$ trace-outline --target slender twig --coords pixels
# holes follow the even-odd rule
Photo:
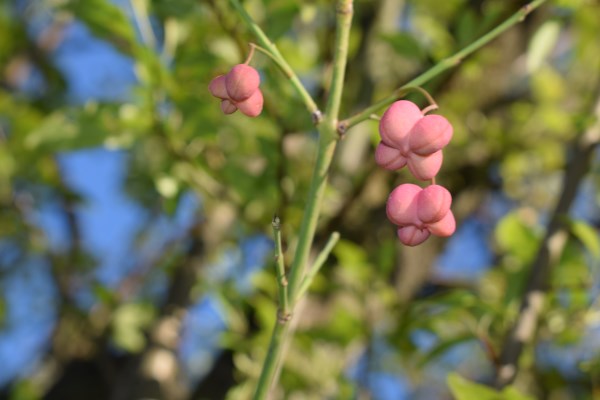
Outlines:
[[[306,208],[299,235],[299,241],[289,276],[289,292],[290,300],[294,303],[297,297],[297,290],[304,274],[306,264],[315,233],[321,205],[327,182],[329,170],[338,139],[337,130],[337,121],[342,92],[347,56],[349,35],[353,10],[352,0],[338,0],[337,9],[337,25],[331,87],[323,122],[319,127],[319,140],[317,158],[309,192]]]
[[[441,61],[423,73],[401,87],[385,98],[379,101],[355,115],[340,122],[338,128],[339,133],[343,135],[346,131],[355,125],[365,120],[369,119],[370,115],[379,111],[405,95],[407,87],[418,87],[422,85],[443,72],[460,64],[464,58],[485,45],[516,24],[524,20],[526,16],[545,2],[547,0],[535,0],[530,3],[522,7],[514,14],[491,31],[486,34],[453,55]]]
[[[254,55],[255,49],[259,48],[260,47],[253,43],[250,43],[249,46],[250,46],[250,50],[248,55],[244,62],[244,64],[248,65],[252,59]]]
[[[560,197],[551,218],[544,238],[533,262],[525,291],[523,295],[519,316],[506,338],[503,345],[500,356],[500,365],[497,370],[496,387],[501,388],[511,383],[516,377],[518,370],[518,361],[525,345],[532,341],[545,300],[545,293],[548,289],[548,282],[552,266],[556,263],[566,243],[567,233],[564,223],[579,186],[589,169],[595,150],[600,142],[600,95],[594,105],[596,121],[576,142],[572,159],[565,173]]]
[[[338,0],[337,7],[335,50],[333,64],[331,86],[324,117],[318,125],[319,138],[317,154],[306,206],[300,230],[298,243],[290,270],[288,282],[288,300],[291,305],[292,312],[299,299],[298,292],[313,241],[324,195],[327,184],[327,179],[336,146],[339,138],[337,134],[337,122],[341,100],[347,57],[349,35],[353,11],[352,0]],[[290,331],[290,325],[285,318],[278,318],[273,330],[269,347],[254,397],[255,400],[265,399],[271,388],[279,366],[284,342]],[[273,52],[276,49],[240,6],[238,0],[230,0],[257,36],[262,46]],[[316,109],[311,113],[319,117],[317,123],[321,120],[320,112]],[[272,53],[277,57],[278,53]]]
[[[330,237],[327,243],[323,249],[319,254],[315,260],[314,264],[310,267],[299,288],[297,297],[300,298],[304,295],[312,283],[315,277],[322,267],[333,249],[334,246],[336,245],[340,238],[340,234],[337,232],[333,232]]]
[[[268,51],[276,64],[282,71],[299,94],[308,110],[311,114],[315,123],[318,124],[321,118],[321,113],[315,102],[293,70],[281,54],[276,46],[266,35],[263,31],[242,6],[238,0],[230,0],[231,5],[234,7],[245,23],[255,36],[262,47]]]
[[[280,318],[286,319],[290,317],[290,312],[287,289],[288,284],[285,271],[284,255],[283,255],[281,235],[281,228],[279,216],[274,216],[272,223],[273,231],[275,240],[276,252],[275,258],[276,260],[276,266],[280,313]]]

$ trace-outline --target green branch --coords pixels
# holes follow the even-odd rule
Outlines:
[[[443,60],[412,80],[396,90],[392,94],[353,116],[340,122],[338,129],[339,134],[343,134],[349,129],[359,123],[370,118],[371,114],[375,113],[388,106],[405,95],[407,87],[417,87],[422,85],[443,72],[460,64],[464,58],[482,47],[516,24],[524,20],[526,16],[545,2],[547,0],[535,0],[530,3],[522,7],[515,13],[501,24],[471,44],[467,46],[453,55]]]
[[[334,232],[330,237],[326,245],[321,252],[320,252],[311,268],[309,270],[302,282],[298,291],[298,298],[302,297],[308,289],[312,283],[315,277],[322,267],[327,259],[333,248],[336,245],[340,238],[340,234],[338,232]]]
[[[330,91],[323,122],[318,127],[319,137],[317,157],[310,188],[305,211],[299,235],[299,240],[289,277],[289,294],[292,305],[296,302],[298,288],[305,272],[305,268],[313,241],[320,212],[322,201],[327,184],[327,178],[339,136],[337,134],[337,122],[342,93],[347,57],[349,36],[353,11],[353,0],[338,0],[336,34],[332,76]]]
[[[234,7],[245,23],[248,28],[255,36],[262,47],[270,53],[270,57],[282,71],[296,90],[304,102],[306,107],[311,114],[315,123],[320,122],[321,116],[321,112],[313,99],[285,59],[281,54],[276,46],[266,35],[263,31],[242,6],[238,0],[230,0],[231,5]]]
[[[337,143],[337,123],[342,94],[348,49],[348,42],[353,11],[353,0],[338,0],[335,50],[330,91],[324,117],[320,112],[291,69],[265,34],[252,20],[241,6],[238,0],[230,1],[256,36],[261,45],[271,53],[274,59],[281,59],[279,65],[297,88],[305,100],[307,107],[318,125],[319,139],[314,169],[307,201],[299,234],[299,240],[290,271],[287,289],[287,301],[291,306],[291,312],[299,298],[298,293],[300,284],[304,277],[306,265],[314,237],[324,195],[329,171]],[[283,344],[290,331],[288,321],[292,314],[279,314],[273,330],[269,347],[254,397],[255,400],[262,400],[266,398],[273,384],[281,360]]]
[[[275,216],[272,222],[274,237],[275,237],[276,255],[275,257],[276,261],[276,266],[279,300],[280,314],[280,318],[286,319],[290,317],[290,312],[287,288],[288,284],[285,272],[285,268],[281,237],[280,217]]]

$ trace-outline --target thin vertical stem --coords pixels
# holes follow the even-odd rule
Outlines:
[[[298,299],[297,293],[305,272],[305,268],[313,241],[324,195],[327,184],[328,175],[337,143],[337,122],[342,94],[344,77],[347,59],[349,35],[353,11],[353,0],[338,0],[335,50],[333,62],[332,82],[323,122],[318,125],[319,139],[316,160],[305,210],[299,234],[299,241],[290,271],[288,283],[288,299],[293,309]],[[284,340],[290,329],[286,318],[279,317],[275,326],[272,335],[267,355],[254,397],[255,400],[261,400],[266,398],[272,385],[281,357]],[[270,41],[263,42],[259,36],[262,46],[270,50]],[[237,0],[230,0],[234,5],[239,4]]]
[[[285,272],[285,268],[284,257],[282,248],[280,218],[276,215],[273,219],[272,223],[276,249],[276,266],[280,313],[280,318],[285,319],[289,317],[290,313],[287,288],[288,284]]]
[[[348,43],[353,11],[353,0],[338,0],[337,9],[337,25],[331,87],[323,121],[318,127],[319,135],[318,152],[305,212],[300,231],[298,245],[290,272],[288,292],[293,305],[296,301],[298,288],[303,277],[310,250],[314,237],[323,197],[327,183],[328,174],[339,137],[337,133],[337,122],[342,94],[348,50]]]

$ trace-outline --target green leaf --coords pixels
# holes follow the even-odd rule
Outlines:
[[[573,234],[584,246],[595,258],[600,258],[600,238],[597,231],[591,226],[585,222],[580,220],[576,220],[571,222],[570,227]]]
[[[123,12],[119,7],[106,0],[73,0],[66,3],[63,8],[72,12],[75,16],[86,24],[93,34],[114,44],[118,49],[126,54],[131,54],[137,44],[135,31],[132,24]]]
[[[502,251],[515,256],[523,263],[531,261],[534,255],[537,250],[538,238],[532,228],[526,225],[517,212],[511,212],[502,219],[497,225],[495,233],[497,243]]]
[[[523,394],[512,386],[507,386],[501,393],[484,385],[470,381],[453,372],[448,375],[447,382],[451,392],[456,400],[534,400],[534,398]]]
[[[458,374],[453,372],[448,375],[447,382],[451,392],[456,400],[500,400],[501,398],[499,393],[492,389],[483,385],[472,382],[462,377]]]
[[[454,346],[473,340],[474,338],[473,334],[468,333],[449,338],[451,339],[444,340],[437,344],[429,351],[425,354],[419,362],[419,366],[422,367],[440,357]]]
[[[0,327],[2,327],[6,324],[7,306],[6,301],[4,297],[0,297]]]
[[[153,306],[149,304],[137,303],[122,304],[114,313],[113,322],[113,341],[120,347],[131,352],[137,352],[143,349],[146,340],[144,333],[145,329],[150,326],[155,317],[155,310]]]
[[[405,32],[397,32],[399,33],[381,35],[381,38],[390,45],[396,53],[407,58],[412,59],[423,60],[426,56],[425,52],[418,41],[410,34]]]
[[[533,37],[530,44],[527,56],[527,71],[531,74],[540,68],[548,57],[553,49],[558,39],[561,27],[557,21],[547,21],[540,27]]]

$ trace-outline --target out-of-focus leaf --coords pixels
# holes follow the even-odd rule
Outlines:
[[[548,58],[558,39],[561,27],[559,22],[555,21],[547,21],[540,27],[531,40],[527,56],[527,69],[530,74],[535,72],[544,62]]]
[[[399,32],[391,34],[385,34],[381,35],[381,38],[390,45],[396,53],[407,58],[412,59],[423,60],[425,57],[425,52],[418,41],[410,34],[406,32]]]
[[[10,397],[8,398],[11,400],[38,400],[43,397],[38,386],[33,381],[28,379],[24,379],[17,382],[11,385]]]
[[[120,347],[131,352],[137,352],[143,349],[145,342],[144,329],[151,324],[155,317],[155,309],[150,304],[136,303],[122,304],[115,312],[113,318],[113,341]]]
[[[0,327],[4,326],[6,321],[6,312],[7,310],[6,301],[4,297],[0,297]]]
[[[538,239],[537,236],[531,228],[527,226],[517,212],[511,212],[502,219],[496,228],[495,235],[500,250],[516,257],[523,263],[530,262],[537,250]]]
[[[266,33],[272,40],[276,40],[291,29],[289,28],[293,25],[293,21],[299,13],[299,6],[300,2],[294,2],[278,0],[268,2],[265,16],[268,15],[268,23],[265,24]]]
[[[581,251],[581,246],[573,239],[567,242],[561,254],[559,262],[552,272],[552,282],[554,287],[565,288],[573,288],[591,284],[592,275],[588,266],[589,260],[586,259],[586,254]]]
[[[573,234],[595,258],[600,258],[600,238],[597,231],[591,226],[585,222],[580,220],[575,221],[571,222],[570,227]]]
[[[447,382],[452,393],[456,400],[534,400],[534,398],[523,394],[512,386],[507,386],[501,393],[484,385],[467,380],[456,373],[450,373],[447,378]]]
[[[101,303],[108,305],[112,305],[116,304],[116,298],[115,293],[105,286],[98,283],[94,285],[92,289],[94,294]]]
[[[450,373],[447,378],[447,382],[451,392],[456,400],[501,400],[500,394],[494,390],[483,385],[472,382],[462,377],[456,373]]]
[[[441,356],[447,351],[453,347],[457,345],[474,339],[473,334],[463,334],[446,340],[442,340],[437,344],[423,356],[419,363],[420,366],[424,366],[429,363]]]
[[[106,39],[115,45],[118,49],[127,54],[131,54],[133,49],[136,45],[136,35],[132,24],[123,12],[122,9],[106,0],[72,0],[64,3],[63,8],[72,12],[79,19],[83,21],[94,34],[101,38]]]

